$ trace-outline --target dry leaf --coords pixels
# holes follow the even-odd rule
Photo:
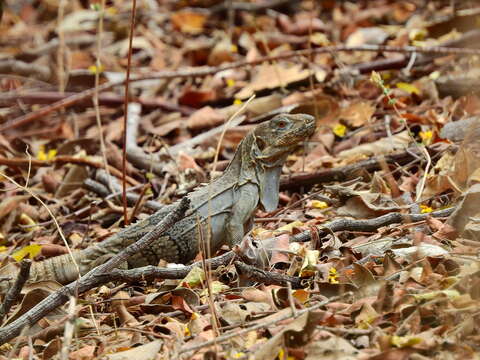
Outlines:
[[[197,130],[209,127],[213,127],[219,125],[223,123],[227,120],[226,116],[221,112],[216,110],[209,106],[206,106],[196,111],[188,118],[187,123],[187,127],[193,130]]]
[[[163,343],[163,341],[159,340],[155,340],[155,341],[133,348],[129,350],[119,352],[112,354],[107,354],[106,356],[108,360],[151,360],[156,359],[158,353],[159,353]]]
[[[198,34],[202,32],[207,18],[205,14],[197,12],[191,11],[182,11],[171,14],[171,19],[172,23],[176,29],[184,33],[189,34]]]
[[[338,157],[351,161],[355,161],[363,157],[373,156],[374,155],[387,154],[397,150],[403,150],[408,147],[408,146],[412,140],[410,136],[407,131],[403,131],[390,137],[383,138],[377,141],[370,143],[359,145],[354,148],[340,152],[338,155]]]
[[[348,126],[353,127],[360,127],[370,122],[370,120],[375,111],[375,107],[369,102],[363,101],[359,101],[351,104],[345,108],[341,109],[339,117],[340,119],[345,121]]]
[[[306,79],[310,74],[309,70],[303,69],[301,65],[291,65],[289,66],[277,64],[263,64],[255,70],[255,74],[250,83],[235,95],[236,98],[241,99],[246,99],[258,91],[266,89],[272,89],[285,86],[291,83]]]

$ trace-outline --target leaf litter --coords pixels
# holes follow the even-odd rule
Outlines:
[[[479,42],[474,3],[440,2],[228,1],[200,0],[173,2],[142,2],[137,5],[131,72],[147,79],[131,83],[130,101],[140,105],[132,146],[145,158],[128,157],[127,180],[136,196],[128,210],[140,219],[152,211],[151,204],[170,204],[209,178],[222,125],[254,94],[241,117],[226,131],[215,172],[222,171],[239,142],[254,125],[282,111],[314,114],[318,129],[307,144],[290,157],[283,169],[280,208],[271,213],[257,211],[254,230],[234,249],[236,258],[213,271],[194,268],[182,279],[106,284],[79,295],[74,310],[61,306],[15,340],[0,346],[0,358],[139,359],[366,359],[479,358],[480,263],[478,257],[480,234],[478,130],[480,130],[479,57],[435,52],[424,54],[421,47],[475,47]],[[83,185],[89,178],[99,180],[105,159],[118,187],[120,183],[124,92],[120,86],[98,94],[98,107],[89,99],[16,126],[16,121],[69,95],[94,88],[97,75],[100,83],[124,78],[129,48],[131,1],[97,1],[46,2],[39,8],[27,2],[5,1],[1,12],[0,77],[0,174],[6,174],[41,198],[54,214],[71,248],[81,249],[103,240],[120,228],[123,212],[118,196],[107,196]],[[0,175],[0,254],[5,270],[25,258],[41,259],[68,252],[49,214],[37,199]],[[26,285],[3,325],[22,315],[60,286],[51,280]],[[356,46],[398,46],[397,51],[304,52],[339,45]],[[205,75],[155,78],[159,71],[202,70],[206,65],[216,69]],[[378,218],[401,213],[403,221],[380,223]],[[73,339],[65,339],[67,323],[73,323]],[[245,60],[252,65],[221,68]],[[445,208],[454,210],[445,216],[433,217]],[[419,52],[401,51],[409,46],[419,46]],[[308,243],[294,240],[308,232]],[[249,265],[249,278],[238,264]],[[336,220],[344,221],[337,229],[330,225]],[[391,154],[404,154],[391,161]],[[161,267],[179,266],[161,263]]]

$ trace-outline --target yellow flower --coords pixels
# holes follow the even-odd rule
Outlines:
[[[101,65],[97,68],[97,66],[96,65],[92,65],[88,67],[88,69],[92,74],[101,73],[104,71],[104,67],[105,66]]]
[[[49,152],[45,152],[45,147],[43,146],[41,146],[37,154],[37,159],[42,161],[46,161],[54,159],[57,153],[57,150],[55,149],[51,149],[47,151]]]
[[[430,207],[426,205],[420,205],[422,215],[424,213],[429,213],[433,211],[434,210]]]
[[[328,208],[328,204],[326,202],[318,200],[312,200],[311,204],[312,208],[321,209],[323,209]]]
[[[333,129],[333,133],[339,137],[344,137],[346,133],[347,129],[344,125],[340,124],[337,124]]]
[[[338,278],[338,276],[336,268],[333,267],[329,269],[329,274],[328,279],[329,283],[335,284],[339,283]]]
[[[433,137],[433,132],[430,130],[426,131],[423,131],[419,132],[419,135],[423,142],[423,143],[428,144],[430,144]]]

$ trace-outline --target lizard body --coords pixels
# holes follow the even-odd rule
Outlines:
[[[298,144],[306,139],[315,131],[315,121],[312,116],[303,114],[290,115],[282,114],[260,124],[241,141],[232,160],[222,175],[210,184],[199,188],[188,195],[191,205],[185,217],[162,236],[150,247],[128,259],[128,268],[157,264],[162,259],[169,262],[186,263],[194,259],[199,250],[199,239],[207,239],[212,254],[224,243],[232,246],[241,241],[242,237],[252,226],[252,217],[259,204],[267,211],[273,211],[278,205],[280,175],[282,167],[288,155],[292,153]],[[164,207],[145,219],[133,224],[110,237],[104,241],[72,253],[82,275],[107,260],[154,228],[156,224],[174,208],[175,204]],[[32,264],[29,281],[52,280],[65,284],[78,278],[78,271],[70,255],[66,254]]]

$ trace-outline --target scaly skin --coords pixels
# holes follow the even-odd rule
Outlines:
[[[177,263],[187,263],[194,259],[199,250],[199,238],[208,242],[212,254],[223,244],[233,245],[240,242],[245,233],[251,229],[252,217],[257,207],[261,206],[267,211],[273,211],[278,205],[279,181],[282,167],[288,155],[292,153],[299,143],[307,139],[315,131],[315,122],[313,117],[305,114],[281,114],[266,122],[260,124],[242,140],[232,160],[223,174],[209,185],[200,188],[188,195],[191,201],[191,205],[187,215],[170,230],[156,241],[153,246],[130,258],[126,265],[131,268],[158,264],[160,259]],[[174,205],[168,205],[144,220],[131,225],[104,241],[74,253],[74,257],[82,275],[104,262],[151,230],[163,217],[173,209]],[[78,278],[76,267],[69,254],[32,264],[29,282],[50,279],[65,284]]]

